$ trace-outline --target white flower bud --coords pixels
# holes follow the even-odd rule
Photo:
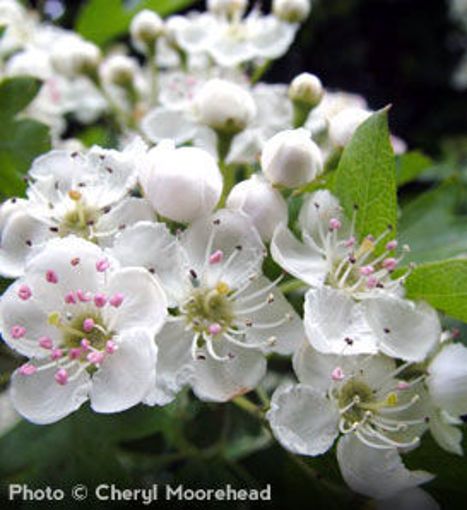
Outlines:
[[[207,7],[209,11],[216,15],[227,16],[232,16],[238,13],[241,15],[244,13],[248,5],[248,0],[207,0]]]
[[[305,20],[309,15],[311,8],[311,0],[273,0],[273,13],[281,20],[291,23],[299,23]]]
[[[130,34],[136,46],[141,47],[141,43],[144,46],[149,46],[154,44],[156,40],[164,31],[163,21],[157,13],[146,9],[141,11],[133,17],[130,27]]]
[[[337,147],[343,148],[349,143],[354,133],[360,124],[364,122],[371,115],[371,111],[356,107],[347,108],[330,118],[329,123],[329,137],[332,144]]]
[[[268,180],[273,184],[277,184],[292,188],[298,187],[312,181],[318,175],[323,171],[323,161],[321,152],[319,148],[311,139],[310,134],[307,130],[301,128],[294,130],[286,130],[277,134],[267,141],[262,151],[261,160],[262,169]]]
[[[178,33],[184,30],[189,24],[189,20],[184,16],[179,15],[175,15],[170,17],[165,20],[164,32],[164,36],[168,44],[173,47],[178,47],[178,40],[177,42]]]
[[[304,72],[298,75],[291,82],[288,93],[289,93],[289,98],[295,103],[299,103],[312,108],[316,106],[321,101],[324,92],[322,84],[319,78],[312,74]]]
[[[226,201],[226,207],[235,210],[239,210],[249,216],[259,233],[263,241],[269,241],[273,234],[274,230],[279,223],[286,222],[288,217],[287,205],[281,194],[263,177],[259,175],[254,175],[249,179],[241,182],[233,187]]]
[[[107,83],[111,83],[119,86],[126,87],[133,83],[135,76],[138,71],[138,66],[135,59],[122,55],[113,55],[106,59],[103,63],[100,70],[101,72],[102,80]]]
[[[152,204],[157,213],[172,220],[185,223],[212,212],[221,197],[223,185],[223,180],[215,159],[208,153],[202,149],[191,147],[184,147],[175,149],[173,143],[166,141],[160,144],[148,153],[148,166],[141,181],[146,197]]]
[[[245,129],[249,122],[253,119],[256,114],[256,107],[253,99],[251,95],[248,91],[233,83],[219,79],[214,79],[207,82],[196,95],[194,107],[198,114],[200,122],[205,124],[218,132],[233,135],[238,133]]]
[[[59,41],[53,49],[51,55],[51,61],[56,70],[60,73],[71,78],[81,74],[86,74],[95,70],[99,64],[101,56],[99,48],[95,45],[89,42],[73,37],[68,37]]]

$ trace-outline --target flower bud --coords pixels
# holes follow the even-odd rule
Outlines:
[[[164,31],[163,21],[157,13],[146,9],[141,11],[133,17],[130,27],[130,32],[132,39],[137,46],[141,47],[141,45],[149,47],[154,44],[156,40]]]
[[[198,114],[200,122],[205,124],[220,133],[228,135],[234,135],[245,129],[249,122],[253,119],[256,114],[256,107],[253,99],[249,92],[234,83],[219,79],[214,79],[207,82],[198,93],[195,98],[195,109]]]
[[[175,149],[173,143],[166,141],[160,144],[148,153],[148,167],[141,181],[146,197],[152,204],[157,213],[172,220],[185,223],[212,212],[220,198],[223,186],[223,180],[215,159],[208,153],[202,149],[191,147],[184,147]]]
[[[245,11],[248,4],[247,0],[208,0],[207,7],[209,11],[216,15],[225,16],[232,16],[236,14],[242,15]]]
[[[103,81],[107,83],[111,83],[123,87],[127,87],[132,85],[138,69],[135,59],[122,55],[112,55],[101,65],[101,73]]]
[[[305,20],[308,16],[311,9],[311,4],[310,0],[274,0],[272,9],[274,14],[280,19],[289,23],[299,23]]]
[[[310,133],[304,129],[300,128],[295,130],[286,130],[278,133],[265,143],[261,157],[261,161],[262,169],[266,177],[271,183],[285,186],[289,188],[294,188],[305,184],[311,181],[323,171],[323,161],[320,149],[310,138]]]
[[[301,73],[293,79],[290,85],[288,93],[292,102],[302,104],[312,108],[319,104],[324,94],[322,83],[318,77],[309,73]]]
[[[286,203],[281,194],[261,175],[254,175],[249,179],[241,182],[233,187],[226,201],[226,207],[230,209],[241,211],[249,216],[260,235],[263,241],[269,241],[273,234],[275,227],[282,222],[287,222],[288,213]]]
[[[51,55],[51,61],[56,70],[60,73],[71,78],[81,74],[88,74],[93,72],[98,66],[101,56],[99,48],[93,44],[76,37],[68,37],[59,41],[53,49]]]
[[[337,147],[343,148],[349,143],[354,133],[360,124],[364,122],[371,115],[371,111],[356,107],[351,107],[343,110],[329,119],[329,137],[332,144]]]

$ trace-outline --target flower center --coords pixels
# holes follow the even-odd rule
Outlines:
[[[74,201],[74,208],[66,213],[59,227],[59,236],[64,237],[72,233],[84,238],[89,239],[91,238],[91,229],[98,219],[100,215],[98,209],[85,204],[82,199],[81,193],[74,191],[70,191],[69,194],[70,198]]]

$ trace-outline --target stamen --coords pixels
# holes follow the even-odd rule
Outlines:
[[[77,298],[78,296],[79,301],[84,303],[86,302],[90,302],[92,299],[92,297],[90,293],[85,293],[81,290],[78,289],[76,292]]]
[[[53,343],[50,337],[44,336],[46,337],[41,337],[39,340],[39,345],[43,348],[48,350],[52,349],[53,345]]]
[[[124,298],[124,296],[122,293],[118,293],[109,299],[109,304],[114,307],[116,308],[120,307],[123,302]]]
[[[74,360],[81,358],[82,352],[80,348],[73,348],[69,350],[68,355],[69,359]]]
[[[216,284],[215,289],[219,295],[227,295],[230,291],[230,289],[226,282],[220,281]]]
[[[215,336],[219,334],[222,330],[222,329],[221,325],[217,323],[214,323],[210,325],[209,324],[208,331],[211,336]]]
[[[360,441],[366,445],[372,448],[383,450],[390,450],[394,447],[387,444],[385,444],[375,443],[371,441],[366,437],[364,435],[361,430],[357,430],[356,429],[355,434]]]
[[[32,375],[37,372],[37,367],[29,363],[26,363],[21,366],[18,371],[20,375],[24,376],[28,376]]]
[[[91,318],[87,318],[83,321],[83,325],[82,325],[84,332],[88,333],[92,331],[92,330],[95,326],[95,323],[93,319]]]
[[[10,332],[13,339],[19,339],[25,336],[26,332],[26,328],[18,325],[16,325],[11,328]]]
[[[258,329],[268,329],[278,327],[284,324],[293,320],[293,316],[291,314],[287,313],[284,317],[284,318],[274,322],[268,323],[255,323],[250,319],[245,320],[245,325],[249,327],[252,327]]]
[[[96,307],[101,308],[105,306],[107,302],[107,298],[104,294],[98,293],[94,295],[94,303]]]
[[[397,240],[391,240],[393,241],[389,241],[386,245],[386,249],[387,251],[391,251],[395,249],[396,248],[398,244]]]
[[[29,299],[32,295],[32,292],[30,288],[26,285],[21,285],[18,290],[18,294],[19,298],[25,301]]]
[[[359,396],[357,395],[355,395],[350,403],[345,406],[344,407],[339,409],[339,413],[342,414],[344,414],[349,410],[356,405],[360,404],[361,400]]]
[[[217,250],[212,254],[210,255],[209,260],[209,264],[215,264],[219,263],[223,260],[224,256],[223,251],[221,250]]]
[[[46,272],[45,278],[48,283],[57,284],[59,280],[58,277],[58,276],[54,270],[49,269]]]
[[[85,351],[89,350],[91,345],[91,344],[89,340],[85,338],[83,338],[80,343],[81,347],[82,350]]]
[[[214,360],[222,362],[228,361],[232,358],[229,355],[225,356],[220,356],[215,352],[212,341],[212,337],[208,335],[204,335],[203,338],[205,339],[207,350],[209,354]]]
[[[281,274],[280,276],[270,283],[264,287],[253,293],[238,299],[237,302],[242,303],[249,301],[269,292],[276,287],[279,282],[284,278],[284,274]],[[242,291],[238,290],[230,298],[236,298]]]
[[[56,371],[55,378],[56,382],[60,385],[66,385],[66,384],[68,380],[68,374],[66,370],[62,368]]]
[[[258,311],[271,304],[274,302],[274,299],[271,300],[269,295],[267,301],[262,301],[258,304],[253,306],[252,307],[239,310],[236,310],[236,314],[241,315],[252,313]],[[273,294],[272,297],[274,298]]]
[[[54,349],[53,349],[50,356],[52,360],[56,360],[61,358],[63,356],[63,352],[62,349],[58,348]]]
[[[76,304],[76,298],[73,292],[71,291],[65,295],[64,300],[66,304]]]
[[[370,265],[366,266],[360,267],[359,271],[361,275],[365,276],[369,276],[373,274],[374,272],[374,267],[373,267]]]
[[[86,357],[87,361],[88,361],[92,364],[93,364],[97,367],[99,367],[103,362],[105,358],[105,354],[101,352],[97,351],[94,351],[89,353]]]
[[[414,405],[414,404],[420,400],[420,398],[418,394],[416,394],[409,402],[405,404],[400,406],[386,407],[382,407],[380,410],[381,413],[388,414],[396,413],[408,409]]]
[[[395,270],[398,264],[398,261],[394,258],[388,258],[383,261],[382,265],[387,271],[391,272]]]
[[[244,348],[249,349],[256,349],[273,347],[277,342],[277,338],[273,336],[264,341],[255,343],[249,343],[240,341],[236,339],[230,335],[224,332],[223,336],[225,339],[234,345]]]
[[[108,260],[106,259],[100,259],[96,264],[96,270],[99,272],[105,272],[110,266],[110,264]]]
[[[329,221],[329,230],[333,231],[338,230],[340,229],[342,225],[339,219],[335,218],[331,218]]]
[[[110,354],[114,354],[118,348],[117,344],[116,342],[112,340],[108,340],[105,347],[106,353]]]
[[[331,379],[334,381],[342,381],[344,378],[344,374],[342,368],[343,367],[338,366],[334,368],[331,374]]]

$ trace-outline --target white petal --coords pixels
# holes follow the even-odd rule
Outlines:
[[[310,387],[305,385],[291,385],[278,388],[272,397],[271,408],[268,412],[267,416],[275,436],[286,449],[294,453],[315,456],[325,453],[332,445],[338,434],[339,410],[332,402]]]
[[[440,413],[437,412],[430,415],[430,421],[429,423],[430,431],[436,441],[442,448],[451,453],[463,456],[462,439],[462,431],[458,428],[450,424],[446,423]]]
[[[179,110],[173,110],[162,107],[159,107],[149,112],[144,118],[141,125],[143,130],[146,135],[152,142],[157,143],[165,139],[173,139],[177,145],[185,143],[193,139],[197,130],[197,124],[188,118],[184,112]]]
[[[243,394],[255,388],[266,373],[266,361],[263,354],[259,350],[239,348],[222,341],[218,344],[214,339],[214,351],[220,356],[225,356],[230,353],[234,358],[224,361],[215,361],[206,351],[204,359],[197,359],[194,365],[195,369],[192,382],[194,393],[202,400],[207,401],[224,402]]]
[[[95,229],[99,235],[98,241],[101,246],[111,244],[117,232],[121,231],[130,226],[140,221],[155,221],[155,212],[148,200],[131,197],[122,200],[106,214],[101,216],[96,224]]]
[[[193,359],[191,353],[191,346],[193,333],[185,331],[185,322],[167,322],[156,337],[156,341],[158,348],[158,355],[156,371],[156,379],[153,387],[146,397],[145,403],[149,405],[164,405],[173,400],[182,387],[190,382],[194,372]]]
[[[299,222],[301,229],[307,233],[318,245],[322,245],[322,240],[320,240],[320,232],[327,234],[330,219],[335,218],[343,221],[344,217],[343,210],[338,201],[328,190],[318,190],[307,197],[300,211],[299,218]]]
[[[181,238],[182,245],[185,249],[190,266],[198,275],[204,284],[213,286],[217,284],[220,279],[233,288],[245,282],[251,274],[259,272],[264,254],[264,246],[258,233],[247,216],[241,213],[224,209],[218,211],[212,216],[198,220],[191,225]],[[223,253],[223,262],[211,266],[208,262],[209,256],[220,249]],[[233,257],[226,268],[227,262],[231,256]]]
[[[327,264],[319,252],[307,245],[298,241],[285,225],[279,225],[275,231],[271,243],[271,254],[273,258],[281,267],[294,276],[312,286],[321,286],[326,278],[328,270]]]
[[[365,445],[354,434],[348,434],[339,440],[337,448],[337,458],[343,478],[354,491],[378,499],[388,498],[403,490],[415,487],[431,480],[435,477],[424,471],[409,471],[404,465],[399,454],[396,450],[383,450],[370,447]]]
[[[441,508],[431,495],[422,489],[418,487],[404,490],[389,498],[376,501],[376,510],[393,510],[396,508],[399,510],[440,510]]]
[[[172,306],[182,297],[184,289],[182,283],[185,279],[179,274],[186,265],[183,252],[177,239],[171,235],[165,224],[143,221],[128,228],[118,235],[112,248],[108,250],[123,266],[145,267],[157,276],[168,294],[169,301]]]
[[[91,406],[96,412],[109,413],[122,411],[141,402],[154,385],[156,370],[157,349],[153,337],[146,330],[128,330],[122,332],[116,340],[118,347],[115,353],[107,356],[102,365],[92,377],[92,387],[90,393]]]
[[[283,354],[292,354],[305,338],[305,334],[302,321],[277,287],[270,288],[271,282],[266,278],[261,276],[254,280],[244,292],[240,293],[234,303],[234,316],[244,330],[246,335],[245,342],[251,344],[265,342],[272,337],[276,339],[275,344],[270,348],[265,348],[266,352],[271,351]],[[262,292],[257,298],[247,299],[251,296],[268,287],[267,292]],[[245,320],[251,320],[253,325],[245,327]],[[264,327],[270,324],[276,324],[281,321],[284,323],[271,327]],[[251,311],[247,311],[263,305],[262,309]],[[262,326],[256,329],[256,323]]]
[[[23,274],[26,261],[33,251],[35,247],[40,246],[52,236],[48,225],[35,218],[23,211],[17,211],[8,218],[1,232],[0,261],[0,274],[6,277],[18,277]]]
[[[362,305],[369,323],[378,341],[378,347],[384,354],[409,361],[419,362],[424,360],[426,356],[438,341],[441,332],[441,328],[437,312],[425,302],[415,302],[389,295],[365,300]]]
[[[141,268],[130,267],[121,269],[112,275],[106,290],[109,297],[120,293],[124,296],[122,304],[117,308],[108,305],[103,311],[104,321],[109,329],[117,331],[133,328],[146,329],[152,335],[158,332],[163,325],[167,312],[167,300],[165,294],[157,280],[150,275],[145,269]]]
[[[56,199],[56,192],[59,191],[65,193],[71,188],[75,177],[82,172],[83,160],[81,156],[75,157],[71,157],[70,152],[59,150],[54,150],[43,155],[34,160],[33,164],[28,174],[35,179],[42,180],[52,180],[54,184],[55,193],[49,198]]]
[[[259,17],[255,22],[258,26],[255,29],[256,35],[251,41],[256,51],[257,55],[263,58],[275,59],[283,55],[288,49],[292,43],[299,25],[283,22],[279,20],[273,15]]]
[[[69,382],[63,386],[56,383],[54,376],[57,368],[52,367],[29,376],[23,376],[19,374],[18,370],[13,373],[10,392],[12,401],[15,408],[22,416],[33,423],[42,424],[48,424],[59,420],[76,410],[87,400],[90,386],[89,374],[84,370],[74,379],[70,380],[78,368],[78,364],[74,364],[73,370],[69,370]]]
[[[367,322],[365,314],[360,304],[356,303],[346,292],[326,287],[315,289],[310,289],[305,296],[304,313],[305,330],[312,346],[323,353],[346,354],[369,354],[377,352],[376,337]]]
[[[426,381],[431,396],[435,404],[439,407],[447,411],[454,416],[459,416],[467,414],[467,348],[459,343],[446,345],[435,357],[430,364],[428,369],[429,375]]]
[[[254,49],[249,40],[243,40],[228,34],[222,34],[222,36],[215,40],[209,49],[209,52],[212,57],[220,66],[227,67],[234,67],[255,57],[255,53]]]

